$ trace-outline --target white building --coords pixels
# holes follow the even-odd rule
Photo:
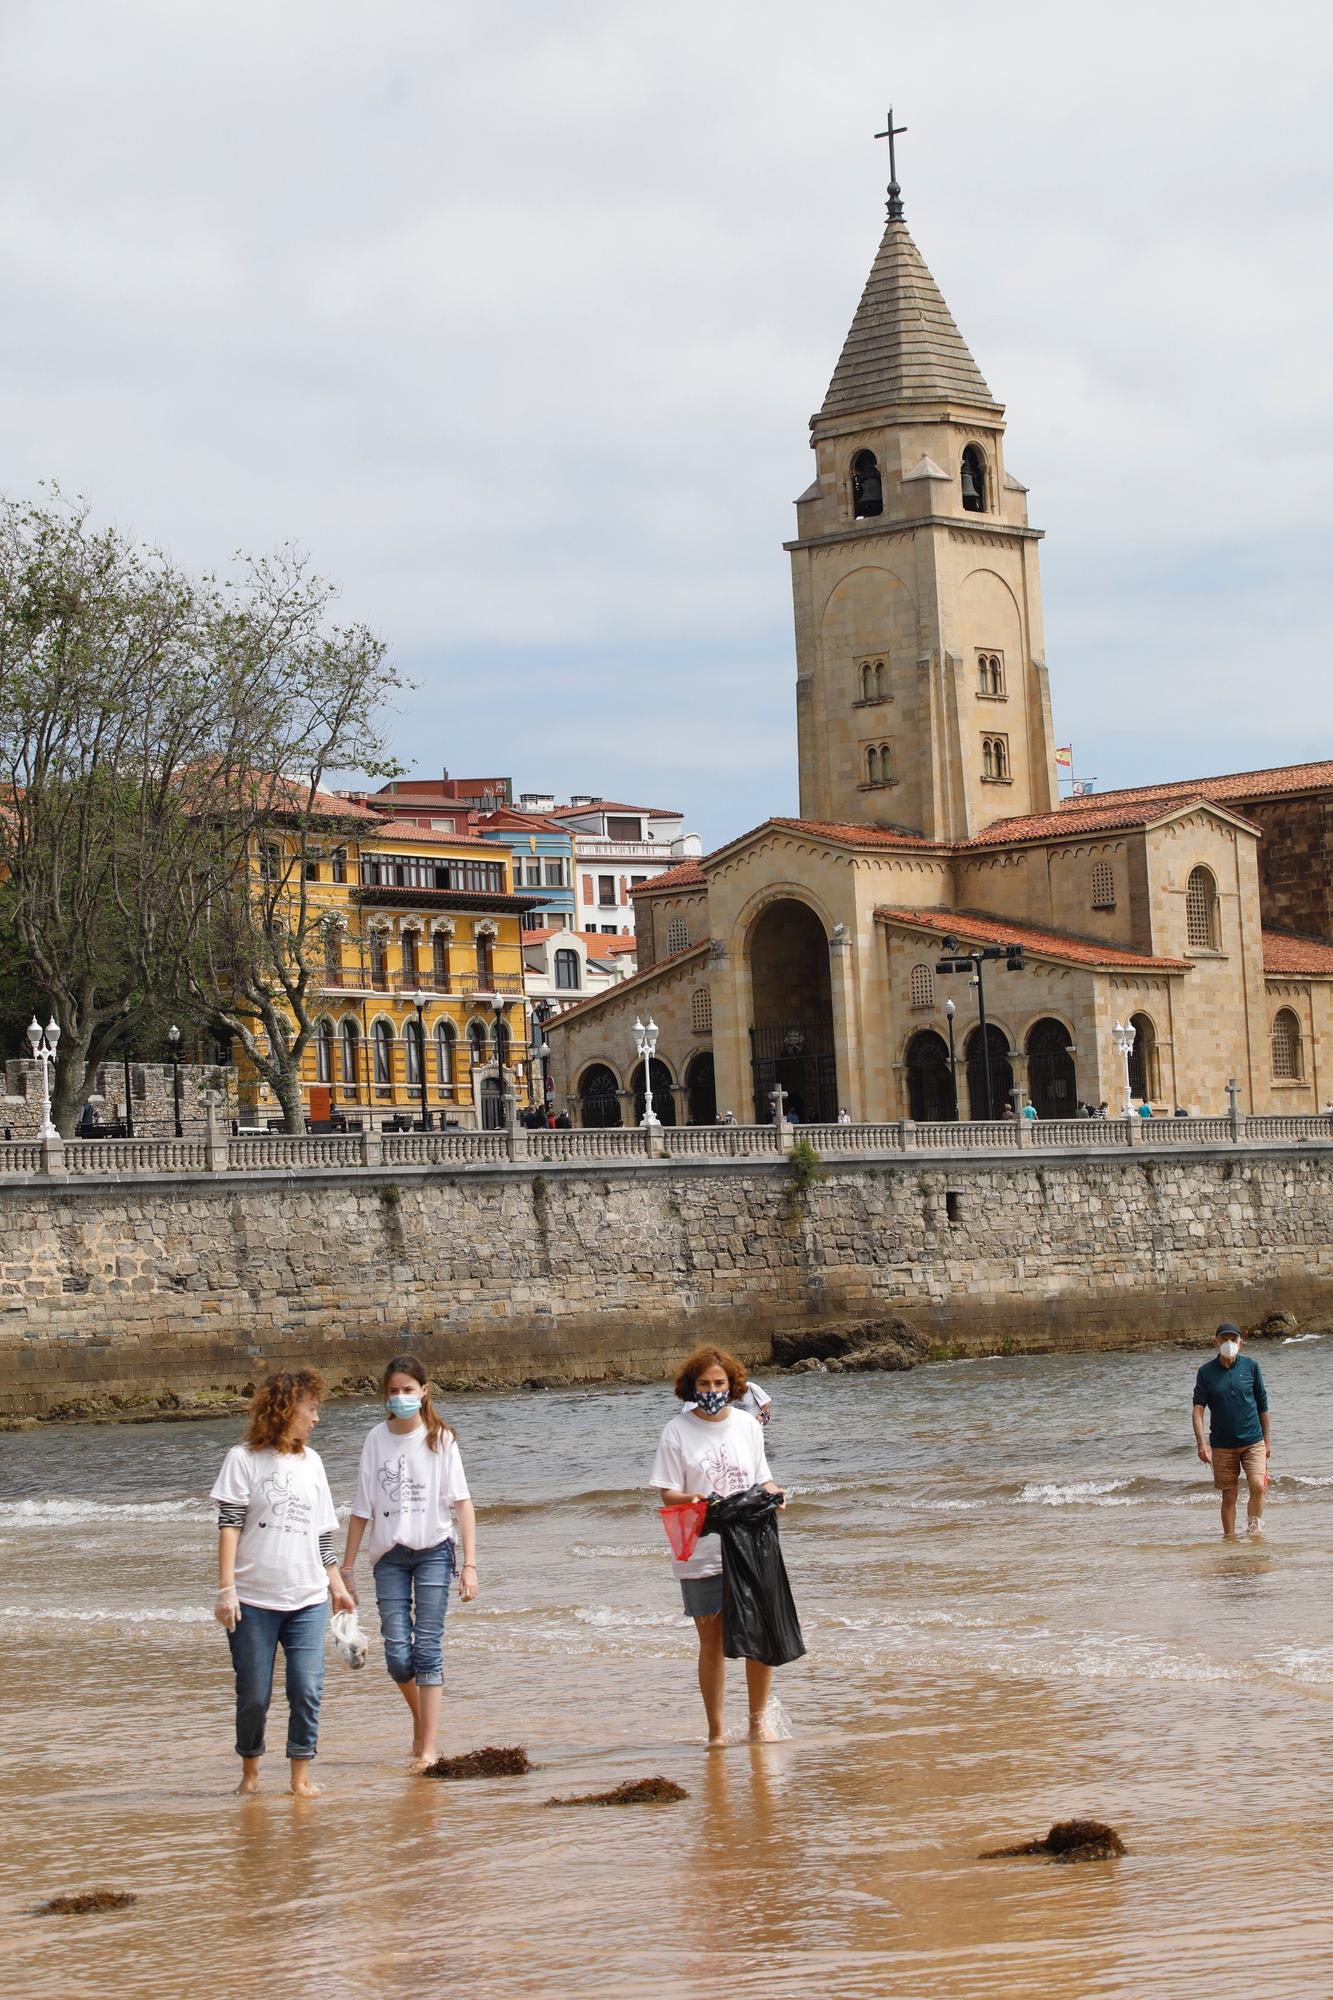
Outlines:
[[[576,919],[579,930],[604,935],[633,934],[633,890],[687,859],[702,855],[701,836],[684,831],[683,815],[676,811],[626,805],[586,795],[573,795],[567,807],[541,806],[548,817],[565,825],[574,835],[576,878]]]

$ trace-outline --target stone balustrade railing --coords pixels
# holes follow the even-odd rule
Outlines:
[[[491,1166],[513,1162],[545,1166],[683,1159],[774,1159],[803,1139],[821,1156],[974,1157],[1053,1153],[1118,1154],[1130,1149],[1216,1148],[1227,1144],[1333,1146],[1333,1114],[1152,1119],[1137,1118],[952,1122],[906,1120],[883,1124],[723,1125],[694,1127],[461,1130],[318,1135],[226,1134],[215,1127],[189,1138],[25,1140],[0,1143],[0,1183],[7,1177],[67,1178],[241,1172],[298,1173],[362,1168]]]

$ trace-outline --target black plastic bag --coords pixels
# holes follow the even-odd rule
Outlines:
[[[728,1658],[749,1658],[770,1666],[788,1665],[806,1652],[781,1551],[776,1514],[783,1497],[756,1484],[740,1494],[711,1498],[701,1534],[717,1533],[721,1541],[723,1564],[723,1652]]]

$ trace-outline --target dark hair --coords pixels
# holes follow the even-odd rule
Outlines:
[[[267,1378],[252,1399],[244,1442],[253,1450],[271,1448],[281,1452],[300,1452],[305,1447],[288,1441],[288,1432],[301,1400],[309,1398],[318,1403],[326,1394],[326,1385],[321,1375],[312,1368],[295,1371],[277,1371]]]
[[[424,1366],[415,1356],[403,1355],[392,1358],[386,1365],[381,1376],[381,1397],[387,1397],[389,1381],[395,1373],[405,1373],[415,1380],[423,1391],[421,1414],[426,1429],[428,1449],[437,1450],[441,1435],[446,1434],[452,1439],[455,1435],[453,1428],[444,1421],[433,1407],[427,1386],[427,1376]]]
[[[727,1351],[711,1345],[697,1347],[685,1360],[678,1371],[674,1386],[676,1398],[683,1403],[693,1403],[698,1376],[711,1366],[719,1366],[727,1374],[731,1401],[738,1401],[744,1396],[749,1385],[746,1368]]]

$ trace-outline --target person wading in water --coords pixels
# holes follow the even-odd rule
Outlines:
[[[1204,1464],[1211,1464],[1215,1486],[1220,1490],[1223,1536],[1234,1540],[1240,1473],[1244,1470],[1247,1486],[1247,1532],[1254,1540],[1264,1536],[1264,1510],[1271,1449],[1267,1391],[1257,1362],[1240,1353],[1242,1337],[1239,1327],[1225,1322],[1214,1335],[1216,1355],[1198,1370],[1193,1398],[1192,1422],[1198,1456]],[[1204,1440],[1204,1408],[1210,1416],[1210,1440]]]

